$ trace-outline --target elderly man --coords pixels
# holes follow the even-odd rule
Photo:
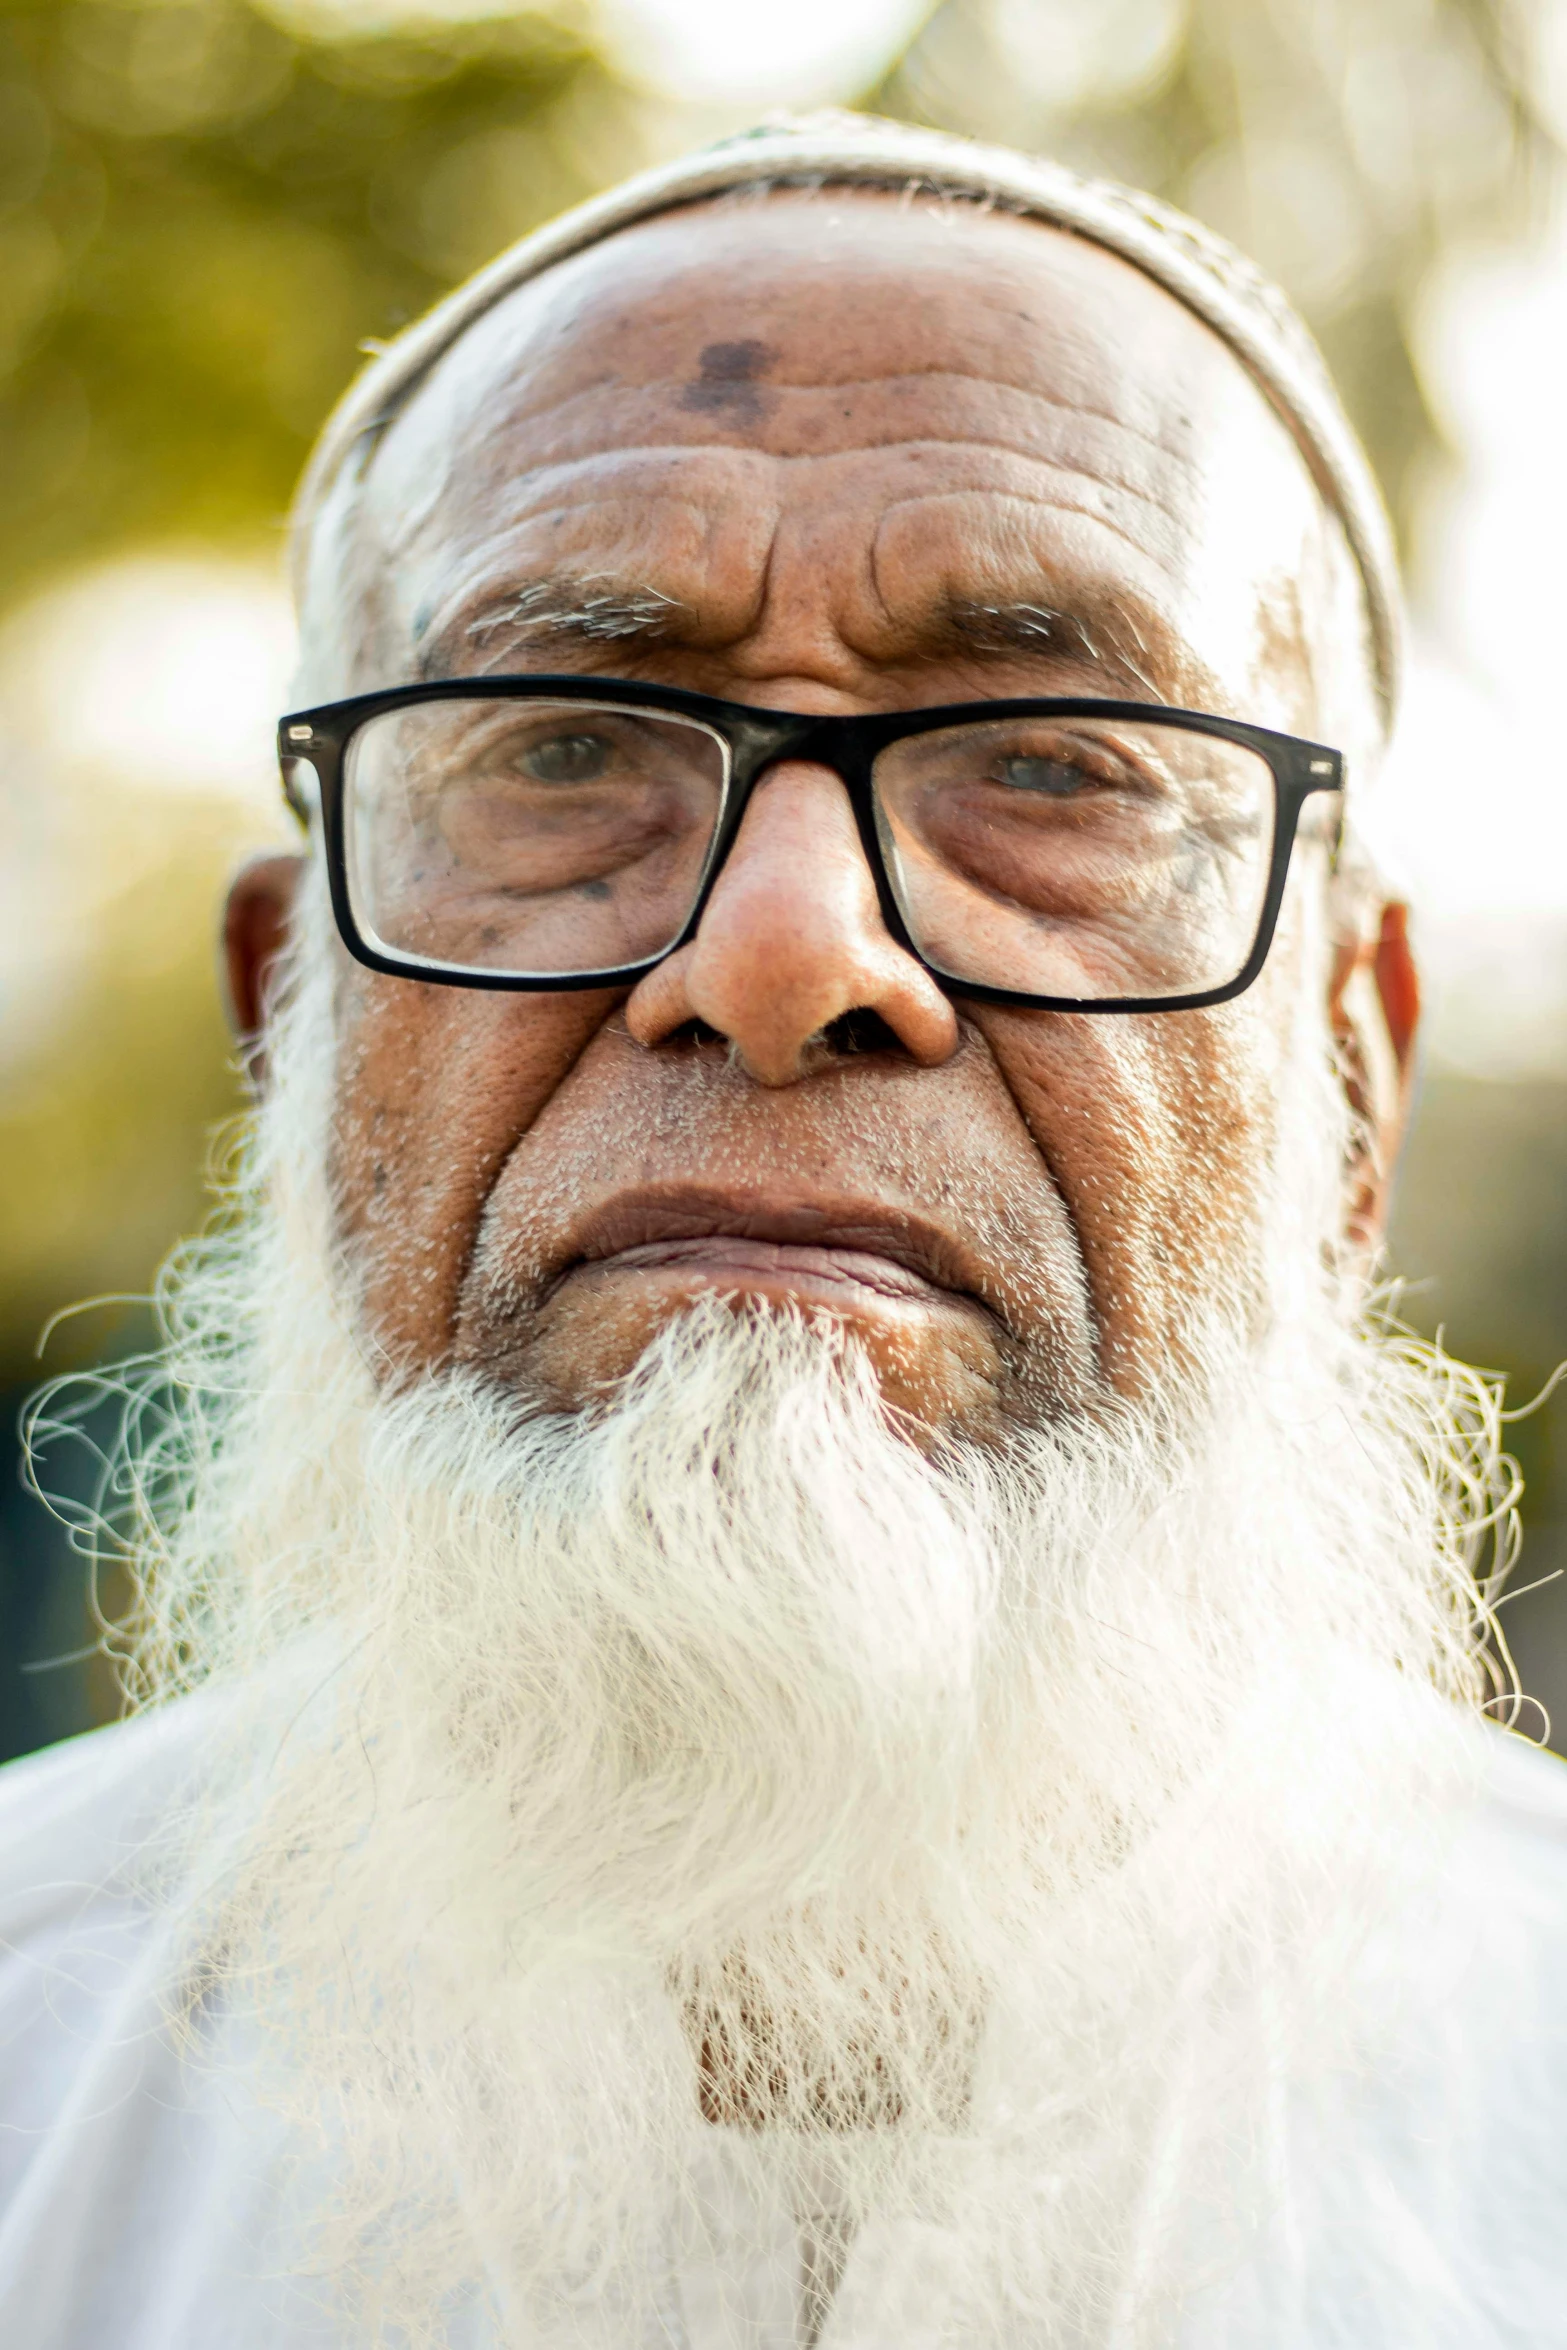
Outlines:
[[[1485,1386],[1363,1316],[1416,1026],[1405,929],[1345,842],[1344,783],[1375,763],[1394,692],[1397,592],[1376,494],[1303,329],[1239,257],[1143,200],[1016,157],[848,118],[785,125],[635,181],[518,247],[377,358],[324,434],[297,515],[303,687],[279,740],[308,849],[240,876],[226,940],[262,1102],[230,1218],[174,1275],[167,1355],[136,1392],[110,1527],[141,1594],[120,1641],[141,1718],[13,1770],[0,1797],[0,2332],[20,2350],[195,2350],[362,2344],[1310,2350],[1567,2342],[1567,2035],[1550,1973],[1567,1958],[1567,1795],[1557,1765],[1484,1722],[1482,1555],[1506,1505]]]

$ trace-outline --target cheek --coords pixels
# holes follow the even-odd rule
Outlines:
[[[1215,1309],[1251,1320],[1260,1309],[1262,1209],[1272,1161],[1281,1068],[1280,1029],[1272,992],[1261,984],[1248,995],[1209,1012],[1090,1018],[975,1011],[1073,1217],[1093,1299],[1104,1374],[1114,1388],[1134,1394],[1191,1357],[1192,1342]]]
[[[340,1011],[339,1105],[334,1127],[332,1170],[340,1233],[357,1278],[360,1311],[369,1337],[407,1368],[432,1367],[449,1353],[457,1299],[486,1199],[509,1154],[616,1003],[615,995],[522,995],[428,986],[355,971],[346,979]]]

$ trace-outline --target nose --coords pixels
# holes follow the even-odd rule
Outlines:
[[[624,1007],[629,1033],[643,1045],[655,1045],[694,1020],[725,1037],[757,1083],[785,1087],[808,1074],[808,1046],[835,1022],[852,1013],[874,1013],[915,1061],[934,1066],[956,1051],[959,1031],[952,1006],[927,972],[886,930],[846,789],[831,769],[789,760],[765,775],[753,795],[693,940],[640,981]]]

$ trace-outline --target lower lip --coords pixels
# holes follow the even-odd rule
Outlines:
[[[717,1235],[647,1242],[572,1268],[574,1275],[627,1273],[670,1277],[681,1284],[861,1308],[937,1304],[950,1307],[967,1303],[908,1267],[871,1251],[806,1244],[776,1243]]]

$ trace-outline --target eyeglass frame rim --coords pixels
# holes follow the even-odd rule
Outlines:
[[[1302,808],[1314,793],[1344,791],[1344,756],[1330,747],[1241,720],[1166,705],[1090,696],[1022,696],[837,716],[765,710],[681,688],[611,677],[511,674],[445,678],[380,689],[285,714],[278,722],[277,743],[285,800],[307,831],[312,813],[290,775],[291,762],[307,764],[315,772],[332,907],[342,941],[358,963],[383,975],[435,984],[517,993],[587,992],[631,986],[694,939],[754,792],[767,772],[783,758],[806,756],[835,773],[847,792],[886,930],[949,997],[1029,1009],[1093,1015],[1205,1009],[1229,1001],[1253,986],[1271,952]],[[1217,987],[1176,996],[1084,1000],[961,981],[932,964],[915,943],[895,897],[875,822],[873,771],[876,755],[897,741],[946,728],[1034,716],[1101,718],[1164,725],[1225,739],[1262,757],[1275,782],[1275,822],[1270,871],[1252,949],[1238,976]],[[350,903],[345,834],[346,756],[355,734],[378,715],[431,702],[478,698],[573,701],[648,708],[701,722],[727,744],[730,767],[725,800],[689,918],[673,943],[639,962],[585,975],[528,975],[425,966],[387,954],[364,940]],[[1343,829],[1342,809],[1330,843],[1330,861],[1336,862]]]

